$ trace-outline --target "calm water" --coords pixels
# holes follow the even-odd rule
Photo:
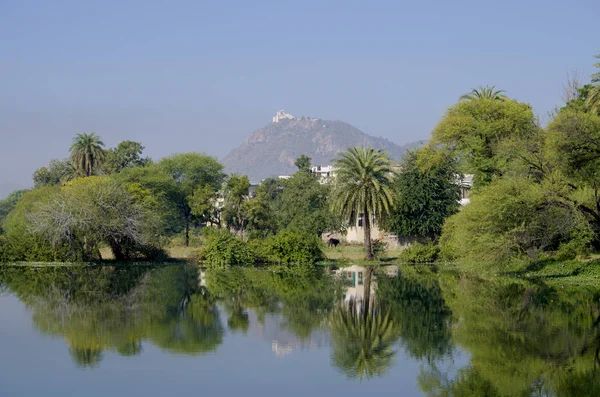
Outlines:
[[[243,269],[203,273],[188,265],[153,267],[48,267],[44,268],[0,267],[0,396],[122,396],[160,396],[213,393],[223,396],[249,394],[299,396],[313,395],[486,396],[600,396],[600,313],[598,288],[550,285],[507,278],[485,282],[444,273],[438,276],[379,274],[373,279],[370,305],[365,305],[364,269],[356,267],[337,274],[318,273],[302,275]]]

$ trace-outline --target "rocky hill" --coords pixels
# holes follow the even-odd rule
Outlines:
[[[400,160],[405,151],[421,145],[422,141],[400,146],[380,137],[373,137],[342,121],[332,121],[305,117],[296,118],[283,111],[279,111],[270,124],[257,130],[241,145],[230,152],[223,160],[226,172],[233,173],[247,174],[252,182],[258,182],[267,177],[292,174],[297,170],[293,163],[300,155],[305,154],[312,158],[312,163],[324,165],[331,163],[338,153],[352,146],[369,146],[375,149],[382,149],[388,153],[393,160]]]

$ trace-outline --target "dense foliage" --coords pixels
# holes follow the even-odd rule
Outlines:
[[[433,155],[426,151],[422,150],[415,152],[409,152],[405,157],[402,168],[394,182],[397,199],[385,226],[389,230],[400,236],[410,236],[423,238],[436,239],[441,233],[445,219],[459,211],[460,188],[457,183],[458,177],[455,163],[451,157],[444,156],[436,162],[423,165],[424,160],[419,158]]]

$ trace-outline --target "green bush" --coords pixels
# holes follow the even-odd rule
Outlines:
[[[48,187],[25,192],[22,197],[16,204],[5,219],[4,226],[5,233],[0,244],[0,262],[16,262],[20,261],[43,262],[49,262],[59,260],[69,260],[69,249],[65,244],[61,244],[54,246],[40,235],[32,232],[29,223],[27,216],[34,210],[39,203],[46,201],[60,189],[53,187]]]
[[[373,254],[376,259],[381,259],[385,254],[387,250],[387,243],[381,240],[377,239],[376,239],[372,241],[372,246]]]
[[[271,259],[275,261],[289,264],[292,263],[312,263],[324,259],[323,248],[323,244],[320,238],[313,234],[304,232],[284,230],[276,235],[267,239],[267,247],[266,251]]]
[[[434,262],[438,259],[440,252],[439,247],[431,243],[425,244],[419,243],[417,242],[410,245],[401,252],[399,257],[401,261],[411,263],[429,263]]]
[[[256,261],[256,256],[248,244],[241,240],[234,234],[226,230],[217,230],[206,228],[204,233],[205,235],[205,245],[200,251],[198,255],[199,260],[203,260],[207,267],[213,268],[227,266],[245,266],[254,265]]]
[[[588,246],[593,238],[588,222],[573,206],[561,201],[552,194],[552,186],[542,186],[535,184],[529,178],[515,177],[505,177],[486,186],[471,197],[471,202],[458,213],[446,220],[440,240],[440,246],[443,258],[451,260],[460,260],[484,265],[508,263],[514,260],[533,257],[558,250],[560,246],[571,241],[577,241],[581,247]]]

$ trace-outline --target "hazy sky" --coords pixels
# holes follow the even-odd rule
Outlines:
[[[107,1],[0,0],[0,196],[5,197],[9,188],[30,186],[32,172],[53,158],[65,158],[73,136],[79,132],[97,132],[109,147],[127,139],[141,141],[152,158],[185,151],[203,151],[221,158],[255,129],[266,125],[281,107],[294,115],[343,120],[372,135],[382,136],[401,144],[427,137],[447,107],[473,86],[490,84],[506,90],[509,96],[531,103],[541,117],[559,101],[566,70],[577,69],[588,79],[593,70],[594,54],[600,52],[600,1],[507,0],[501,1],[328,1],[324,0],[270,1]]]

